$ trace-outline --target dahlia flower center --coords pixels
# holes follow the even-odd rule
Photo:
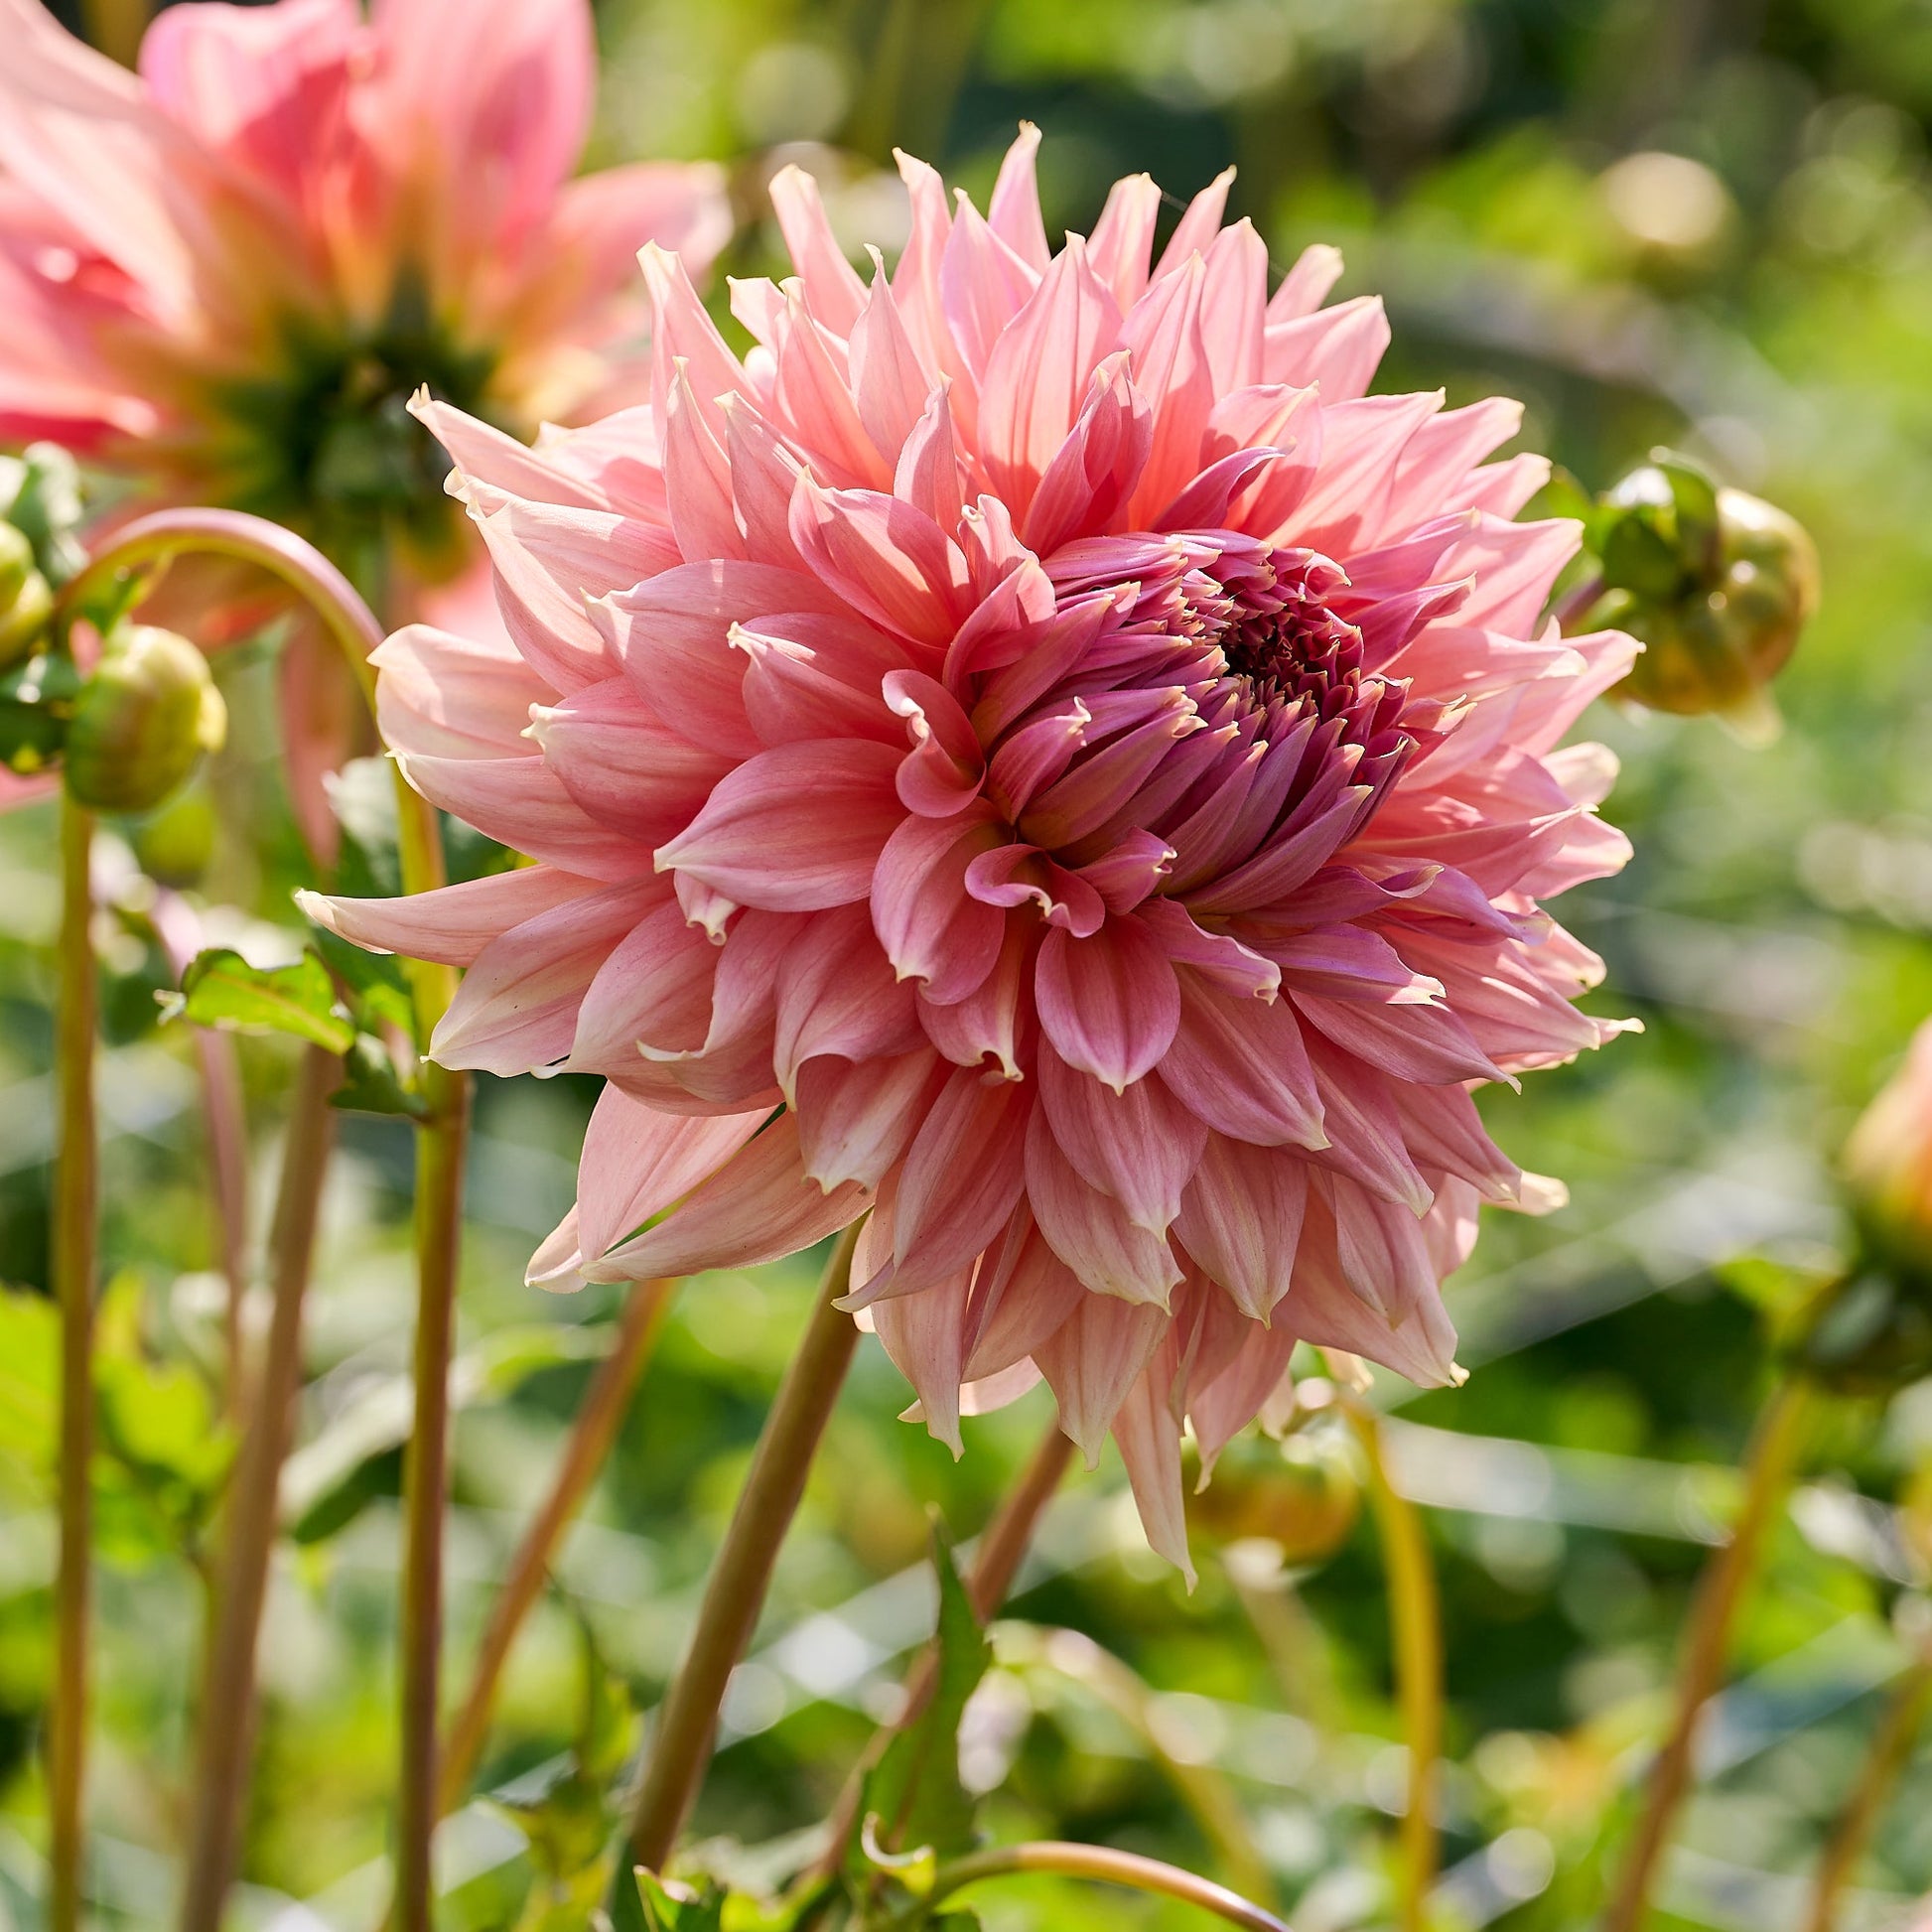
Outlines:
[[[1358,628],[1335,615],[1324,600],[1347,584],[1338,566],[1310,552],[1274,551],[1218,586],[1225,612],[1217,639],[1231,675],[1242,680],[1258,699],[1324,696],[1337,676],[1359,670],[1361,638]]]

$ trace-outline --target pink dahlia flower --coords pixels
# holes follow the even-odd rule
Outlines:
[[[1577,526],[1510,520],[1546,473],[1538,458],[1482,462],[1519,424],[1507,401],[1446,412],[1441,394],[1365,396],[1388,331],[1375,300],[1319,308],[1339,261],[1315,248],[1269,295],[1266,248],[1247,221],[1222,226],[1225,178],[1200,194],[1152,267],[1159,193],[1145,176],[1118,184],[1092,235],[1048,249],[1025,129],[984,215],[907,159],[912,235],[894,272],[854,273],[799,173],[773,185],[796,278],[735,285],[732,304],[758,346],[733,356],[670,256],[646,249],[656,356],[651,404],[524,450],[447,407],[426,408],[490,551],[507,641],[406,628],[380,650],[383,730],[421,792],[538,863],[413,901],[313,901],[340,933],[470,969],[433,1049],[447,1063],[504,1073],[569,1067],[608,1077],[583,1152],[578,1206],[533,1262],[533,1281],[629,1278],[756,1263],[796,1250],[865,1213],[852,1297],[955,1449],[959,1417],[1044,1378],[1089,1456],[1113,1431],[1154,1544],[1184,1567],[1180,1433],[1211,1460],[1284,1380],[1298,1338],[1359,1352],[1426,1384],[1454,1376],[1440,1281],[1468,1254],[1479,1201],[1535,1208],[1551,1201],[1484,1134],[1470,1089],[1568,1058],[1617,1030],[1570,1004],[1599,968],[1536,901],[1623,863],[1625,841],[1591,814],[1613,768],[1605,751],[1558,742],[1635,649],[1616,633],[1566,641],[1539,615]]]

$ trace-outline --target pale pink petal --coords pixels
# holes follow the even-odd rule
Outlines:
[[[767,1110],[709,1118],[679,1118],[658,1113],[607,1084],[587,1126],[580,1169],[577,1215],[581,1251],[594,1260],[679,1201],[737,1155],[768,1119]]]
[[[540,865],[498,873],[416,896],[393,898],[354,899],[301,891],[295,896],[299,907],[317,923],[362,947],[460,967],[470,966],[494,937],[558,906],[602,891],[601,882]]]
[[[1170,1325],[1168,1313],[1156,1305],[1132,1305],[1105,1295],[1084,1294],[1055,1332],[1034,1349],[1034,1357],[1057,1399],[1061,1429],[1083,1452],[1089,1467],[1097,1467],[1101,1449],[1119,1412]]]
[[[1097,1296],[1166,1309],[1182,1273],[1167,1241],[1132,1222],[1120,1202],[1084,1181],[1057,1145],[1043,1109],[1035,1110],[1026,1135],[1025,1157],[1027,1197],[1042,1234],[1065,1265]]]
[[[1225,1292],[1242,1314],[1264,1322],[1290,1288],[1304,1217],[1308,1186],[1308,1166],[1296,1152],[1260,1147],[1216,1133],[1209,1136],[1181,1201],[1173,1232],[1197,1267]]]
[[[1042,1029],[1064,1059],[1119,1092],[1159,1064],[1174,1040],[1182,1010],[1175,972],[1160,942],[1146,923],[1131,914],[1109,919],[1095,934],[1082,940],[1055,926],[1043,941],[1035,975]]]
[[[1059,1149],[1083,1179],[1118,1199],[1132,1221],[1156,1236],[1164,1235],[1179,1213],[1182,1194],[1209,1139],[1208,1129],[1158,1080],[1142,1077],[1118,1093],[1098,1080],[1067,1065],[1049,1045],[1042,1044],[1037,1063],[1040,1098]]]

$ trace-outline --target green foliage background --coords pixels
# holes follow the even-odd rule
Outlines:
[[[1487,1107],[1492,1132],[1526,1165],[1567,1177],[1574,1204],[1539,1224],[1496,1218],[1452,1294],[1470,1384],[1421,1400],[1391,1386],[1399,1474],[1425,1503],[1444,1581],[1451,1709],[1444,1924],[1565,1928],[1589,1919],[1665,1684],[1683,1601],[1769,1371],[1757,1303],[1830,1260],[1844,1233],[1830,1167],[1845,1127],[1932,1003],[1932,14],[1907,0],[607,0],[600,161],[662,153],[727,157],[746,224],[728,268],[777,265],[759,186],[781,158],[817,166],[855,242],[902,219],[885,165],[899,142],[983,192],[1019,116],[1039,121],[1048,229],[1089,227],[1112,177],[1145,168],[1182,198],[1226,164],[1279,265],[1315,238],[1347,251],[1345,293],[1384,292],[1397,339],[1379,385],[1523,396],[1526,437],[1598,488],[1663,440],[1798,513],[1821,544],[1825,608],[1780,687],[1784,738],[1752,752],[1706,724],[1597,712],[1626,768],[1607,811],[1637,842],[1631,869],[1560,908],[1610,964],[1597,1011],[1641,1015],[1648,1031]],[[962,1763],[997,1835],[1076,1837],[1152,1852],[1232,1881],[1258,1866],[1304,1932],[1387,1924],[1392,1814],[1402,1804],[1381,1576],[1365,1522],[1323,1563],[1280,1577],[1252,1539],[1296,1499],[1273,1449],[1250,1447],[1198,1528],[1195,1593],[1142,1548],[1117,1463],[1073,1480],[996,1639],[996,1668],[969,1713]],[[103,1924],[160,1925],[169,1915],[201,1620],[201,1540],[227,1449],[207,1391],[218,1303],[186,1027],[158,1025],[162,965],[131,880],[106,947],[106,1260],[96,1870]],[[407,1123],[353,1118],[330,1189],[301,1429],[265,1645],[266,1710],[240,1924],[361,1929],[381,1904],[407,1311]],[[467,1811],[443,1846],[448,1927],[508,1927],[574,1854],[560,1784],[660,1692],[806,1301],[804,1262],[689,1285],[548,1601],[516,1652],[485,1774],[506,1802]],[[1787,1923],[1914,1628],[1922,1574],[1888,1509],[1932,1449],[1932,1384],[1838,1409],[1751,1613],[1663,1897],[1670,1923],[1755,1931]],[[697,1825],[750,1885],[828,1808],[931,1614],[928,1509],[970,1538],[1047,1421],[1043,1393],[967,1428],[962,1463],[895,1417],[907,1392],[868,1342],[811,1484]],[[37,1730],[49,1660],[51,1317],[45,1302],[53,822],[44,807],[0,821],[0,1278],[19,1286],[0,1303],[0,1927],[36,1923]],[[525,1254],[566,1205],[589,1092],[569,1080],[482,1083],[465,1267],[451,1589],[453,1682],[606,1331],[608,1290],[560,1302],[519,1286]],[[235,728],[210,781],[220,829],[204,896],[214,941],[260,946],[290,922],[296,848],[273,759],[272,644],[221,660]],[[1932,1745],[1889,1810],[1846,1922],[1870,1926],[1932,1886]],[[1183,1908],[1032,1880],[977,1895],[992,1928],[1181,1927]],[[287,1043],[244,1041],[264,1219]],[[1612,165],[1657,150],[1703,164],[1671,175]]]

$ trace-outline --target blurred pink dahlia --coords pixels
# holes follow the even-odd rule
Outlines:
[[[1269,297],[1266,248],[1246,220],[1222,226],[1226,177],[1200,194],[1150,270],[1160,194],[1145,176],[1118,183],[1091,237],[1047,247],[1026,128],[983,215],[909,159],[912,235],[895,271],[853,272],[802,174],[773,184],[796,277],[733,285],[733,308],[759,345],[733,356],[670,256],[645,250],[656,355],[651,403],[524,450],[445,406],[425,406],[492,557],[506,642],[408,627],[380,650],[383,730],[421,792],[538,863],[413,901],[313,901],[342,934],[470,969],[433,1048],[446,1063],[506,1073],[571,1067],[608,1077],[583,1150],[578,1206],[535,1258],[531,1279],[561,1284],[752,1264],[795,1250],[866,1213],[851,1297],[913,1385],[930,1430],[957,1449],[959,1418],[1045,1378],[1089,1457],[1113,1431],[1154,1544],[1184,1567],[1179,1439],[1190,1425],[1205,1465],[1283,1382],[1298,1338],[1357,1351],[1428,1385],[1451,1378],[1453,1334],[1438,1287],[1469,1251],[1478,1203],[1551,1204],[1482,1131],[1470,1089],[1570,1057],[1617,1030],[1573,1008],[1598,962],[1538,910],[1537,898],[1621,866],[1625,841],[1592,815],[1613,760],[1558,740],[1634,652],[1621,634],[1564,640],[1538,619],[1577,526],[1510,521],[1546,473],[1536,457],[1482,464],[1519,424],[1515,404],[1363,394],[1388,337],[1377,301],[1318,308],[1340,264],[1311,249]]]

